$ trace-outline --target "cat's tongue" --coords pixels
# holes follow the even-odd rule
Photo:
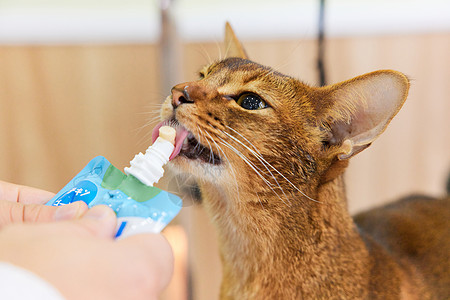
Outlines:
[[[177,156],[180,152],[183,145],[183,143],[189,133],[185,128],[181,126],[178,126],[174,129],[176,129],[176,134],[174,151],[172,153],[169,159],[170,160],[171,160]],[[152,143],[154,143],[158,137],[159,135],[159,128],[165,125],[167,125],[167,122],[162,121],[164,122],[161,122],[155,126],[152,132]]]

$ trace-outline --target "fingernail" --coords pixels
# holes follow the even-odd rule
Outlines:
[[[60,220],[66,220],[74,218],[77,214],[78,210],[78,206],[72,205],[63,205],[65,206],[58,207],[55,213],[54,214],[53,219],[57,221]]]
[[[85,218],[89,218],[99,220],[104,218],[109,217],[113,214],[111,209],[108,207],[104,205],[97,205],[88,210],[84,216],[82,217]]]

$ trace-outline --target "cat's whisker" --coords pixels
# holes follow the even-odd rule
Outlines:
[[[275,71],[275,69],[270,69],[272,70],[267,71],[266,76],[265,74],[263,78],[265,79],[267,77],[271,76]]]
[[[210,65],[213,63],[213,59],[212,61],[211,57],[203,44],[202,43],[200,47],[201,47],[203,57],[206,58],[207,58],[208,62],[209,66]],[[206,54],[206,57],[205,56]]]
[[[156,117],[151,120],[148,121],[143,125],[139,127],[134,129],[133,131],[135,134],[136,135],[140,135],[143,130],[147,129],[151,129],[159,119],[159,115],[157,120]],[[137,142],[138,145],[140,145],[144,143],[145,141],[145,144],[148,144],[148,140],[152,139],[150,138],[152,134],[152,130],[146,130],[144,134],[141,136]]]
[[[151,141],[151,135],[152,131],[150,131],[146,132],[138,141],[137,143],[140,147],[140,145],[144,145],[148,147],[150,145]]]
[[[209,155],[209,162],[213,164],[215,163],[213,152],[213,150],[209,141],[207,140],[209,139],[204,138],[204,139],[208,144],[210,152]],[[201,130],[197,124],[197,130],[198,128],[199,132],[203,134]]]
[[[289,63],[289,58],[286,58],[285,61],[276,66],[273,67],[269,73],[264,76],[266,77],[272,74],[278,70],[282,69],[287,66],[291,65],[290,61]]]
[[[195,147],[194,146],[194,151],[198,151],[197,150],[201,145],[202,137],[201,132],[198,132],[198,136],[196,137],[197,143]],[[200,154],[204,151],[200,150],[202,151],[198,154]]]
[[[285,56],[284,60],[279,64],[278,65],[274,65],[271,67],[275,70],[279,70],[283,68],[288,65],[292,65],[295,52],[298,50],[303,43],[302,41],[299,41],[291,50],[289,54]]]
[[[295,189],[305,197],[308,199],[318,203],[322,203],[321,202],[309,196],[302,191],[296,186],[287,178],[279,171],[263,158],[263,157],[256,147],[250,141],[237,131],[232,128],[228,126],[225,126],[234,132],[239,135],[243,138],[250,144],[251,144],[254,149],[260,154],[260,158],[277,173],[285,180]]]
[[[238,150],[223,139],[221,137],[217,137],[222,141],[222,143],[230,149],[248,164],[252,169],[267,185],[274,193],[285,205],[290,206],[291,206],[290,202],[289,205],[285,202],[275,190],[272,186],[272,183],[265,178],[261,173],[261,170],[256,166],[246,157]]]
[[[236,149],[231,148],[227,145],[225,146],[227,146],[248,164],[255,172],[266,184],[272,191],[285,205],[290,206],[290,204],[288,205],[278,194],[273,188],[271,183],[266,179],[264,177],[250,161],[245,158],[245,156]]]
[[[180,126],[178,122],[174,120],[173,121],[172,119],[168,121],[166,125],[169,126],[174,127],[176,128]]]
[[[255,191],[256,197],[257,195],[258,200],[261,205],[262,208],[265,209],[261,200],[258,193],[256,192]]]
[[[154,123],[158,121],[158,123],[161,119],[161,117],[158,113],[158,115],[156,115],[150,118],[148,118],[147,123],[149,124]]]
[[[136,135],[140,134],[142,130],[153,127],[159,120],[160,122],[160,117],[159,115],[148,119],[143,125],[133,130]],[[148,137],[148,136],[152,134],[152,130],[147,130],[145,134],[140,138],[138,142],[139,144],[143,142],[143,140],[147,139]]]
[[[152,128],[157,123],[161,120],[159,115],[150,119],[143,125],[133,130],[138,134],[143,130],[148,127]],[[148,146],[148,144],[150,144],[153,131],[154,130],[147,130],[143,136],[139,139],[137,143],[138,145],[145,144]],[[165,124],[166,125],[173,127],[178,127],[179,125],[175,122],[171,120],[170,121],[166,121]]]
[[[204,149],[205,148],[201,146],[204,144],[202,140],[205,139],[202,135],[203,135],[202,131],[200,130],[198,126],[197,126],[199,133],[196,140],[197,140],[197,143],[194,148],[194,151],[198,151],[196,150],[199,149],[199,155],[201,155],[203,153]]]
[[[250,161],[241,153],[236,149],[230,145],[225,142],[221,142],[222,144],[226,146],[230,149],[247,163],[255,172],[270,188],[271,184],[260,172],[257,168],[257,167],[253,165],[251,161]]]
[[[156,108],[152,109],[154,108],[151,109],[146,111],[138,112],[136,113],[139,115],[149,115],[151,116],[156,115],[160,115],[160,112],[161,108]]]
[[[155,114],[153,113],[159,114],[164,104],[163,102],[159,103],[152,103],[144,105],[143,110],[143,111],[137,113],[142,114]]]
[[[264,182],[270,186],[273,184],[265,178],[262,174],[262,171],[252,162],[243,154],[238,150],[230,144],[223,139],[219,137],[219,140],[220,138],[222,144],[223,144],[233,151],[243,159],[264,181]]]
[[[227,46],[225,53],[225,57],[223,58],[226,58],[227,57],[232,45],[230,42]]]
[[[227,132],[223,131],[223,133],[246,148],[248,150],[260,161],[269,173],[273,178],[279,187],[279,185],[277,179],[275,178],[270,170],[267,166],[268,162],[264,159],[263,159],[262,155],[254,145],[247,139],[240,134],[239,135],[245,139],[254,149],[252,149],[245,144],[241,141]],[[227,127],[231,129],[237,133],[238,132],[228,126]]]
[[[155,112],[151,112],[152,115],[154,115],[147,118],[146,119],[145,124],[139,127],[133,130],[138,132],[143,129],[149,126],[150,126],[156,122],[160,120],[160,112],[154,111]],[[146,114],[150,115],[150,113],[148,112],[142,112],[139,114]]]
[[[203,134],[203,131],[207,136],[208,134],[209,139],[213,142],[218,150],[222,153],[229,165],[232,173],[235,179],[236,186],[238,189],[236,173],[234,169],[230,163],[230,162],[227,156],[220,146],[216,143],[216,142],[208,132],[207,130],[202,131],[197,124],[197,128],[200,133]],[[211,144],[207,138],[205,136],[204,139],[208,144],[210,149],[210,161],[211,163],[211,157],[213,165],[215,161],[214,158],[214,153]],[[238,193],[239,194],[239,191],[237,191]],[[239,195],[238,197],[239,200]]]
[[[246,148],[248,150],[256,157],[269,173],[270,175],[274,180],[276,184],[283,194],[289,203],[290,203],[289,197],[286,194],[284,190],[280,185],[278,181],[271,171],[270,170],[267,165],[267,162],[263,159],[261,153],[260,155],[259,150],[257,154],[254,150],[250,148],[241,141],[228,133],[224,131],[222,131],[223,133]],[[247,140],[252,146],[254,149],[255,147],[251,142]]]
[[[228,157],[223,150],[206,130],[205,131],[205,132],[209,137],[211,140],[215,145],[217,149],[221,152],[228,163],[229,167],[234,178],[236,190],[237,197],[238,201],[240,200],[239,189],[239,185],[238,185],[236,173],[234,168],[231,164],[228,158]]]
[[[199,148],[201,144],[200,145],[199,139],[197,139],[197,143],[193,150],[195,152],[196,152],[198,148]],[[200,154],[204,151],[202,151],[198,154]]]
[[[216,40],[215,39],[215,44],[218,50],[219,54],[219,60],[222,60],[223,59],[222,52],[222,48],[221,43],[220,43]]]
[[[263,158],[261,154],[255,146],[247,139],[240,134],[239,135],[243,137],[256,151],[256,152],[250,148],[238,139],[231,135],[225,132],[224,131],[225,134],[234,140],[242,145],[247,149],[256,157],[269,173],[270,175],[274,180],[276,184],[281,191],[287,201],[291,204],[290,200],[274,175],[267,166],[268,162],[264,159]],[[233,131],[235,131],[234,128]]]
[[[151,107],[149,108],[156,107],[160,107],[165,103],[163,102],[160,102],[156,103],[149,103],[145,104],[145,107]]]
[[[145,122],[142,126],[136,127],[138,128],[133,129],[133,131],[138,133],[142,130],[152,125],[153,122],[150,122],[149,121]]]

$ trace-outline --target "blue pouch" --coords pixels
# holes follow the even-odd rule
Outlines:
[[[72,180],[49,201],[46,205],[55,206],[59,206],[68,204],[77,201],[84,201],[90,207],[101,204],[111,207],[117,215],[118,221],[116,237],[123,237],[133,234],[149,232],[156,233],[160,232],[178,213],[182,206],[182,202],[181,198],[158,188],[151,186],[147,186],[131,175],[126,175],[116,168],[105,157],[99,156],[90,161]]]

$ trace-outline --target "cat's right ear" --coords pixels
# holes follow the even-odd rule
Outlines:
[[[225,57],[236,57],[245,59],[249,59],[242,45],[236,36],[231,26],[228,22],[226,22],[225,31],[225,42],[226,52]]]

